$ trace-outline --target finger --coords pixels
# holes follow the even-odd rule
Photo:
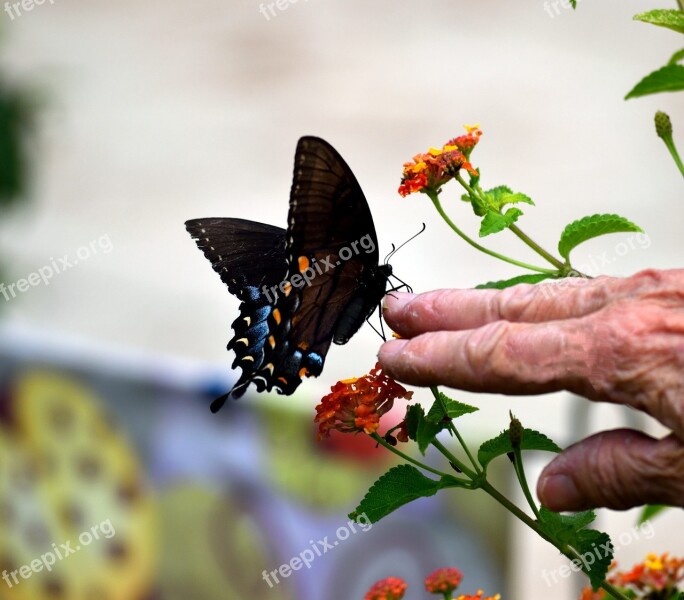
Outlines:
[[[457,332],[445,331],[426,333],[407,340],[393,340],[381,345],[378,357],[383,369],[396,379],[415,385],[444,385],[470,391],[515,394],[530,394],[550,392],[565,389],[591,397],[587,375],[591,370],[586,361],[593,353],[588,346],[593,342],[589,336],[583,336],[583,328],[578,326],[574,320],[536,324],[524,324],[499,321],[474,330]]]
[[[439,290],[417,295],[392,292],[384,298],[384,317],[391,328],[403,337],[411,337],[428,331],[473,329],[489,323],[501,320],[532,323],[581,317],[596,312],[608,304],[628,296],[633,296],[646,285],[653,285],[653,272],[644,272],[628,279],[605,277],[592,279],[568,278],[551,283],[543,283],[536,285],[523,284],[502,290],[485,289]]]
[[[620,429],[595,435],[576,444],[567,449],[545,468],[538,482],[537,493],[543,505],[554,511],[575,511],[598,507],[606,507],[621,510],[649,503],[684,506],[684,444],[672,435],[659,441],[635,430]]]

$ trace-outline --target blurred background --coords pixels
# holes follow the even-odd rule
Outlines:
[[[419,598],[422,578],[437,566],[456,566],[465,573],[462,591],[502,592],[504,598],[574,598],[584,581],[573,575],[549,586],[541,574],[564,564],[557,553],[508,520],[494,504],[475,495],[453,492],[410,505],[366,531],[358,531],[307,568],[271,587],[262,577],[326,536],[333,539],[370,483],[393,463],[382,450],[342,438],[316,443],[312,408],[336,380],[369,372],[380,340],[367,326],[345,346],[331,348],[322,377],[304,382],[292,398],[250,394],[213,417],[207,405],[237,378],[225,349],[238,306],[183,228],[189,218],[227,216],[285,225],[294,148],[301,134],[321,135],[338,149],[357,175],[371,206],[383,255],[427,223],[427,231],[392,258],[395,273],[418,291],[450,286],[467,287],[518,273],[475,253],[451,233],[422,195],[401,199],[396,192],[403,161],[462,132],[462,124],[480,123],[485,133],[473,157],[487,186],[506,184],[536,200],[519,225],[552,250],[563,226],[587,213],[616,212],[640,224],[650,236],[635,243],[626,233],[589,242],[574,254],[574,264],[585,272],[627,275],[646,267],[682,267],[682,180],[653,130],[653,113],[666,110],[681,129],[684,105],[681,93],[621,100],[637,81],[666,62],[680,43],[676,33],[632,21],[632,14],[663,5],[654,1],[581,0],[574,13],[555,0],[401,3],[386,0],[281,0],[279,5],[253,0],[182,2],[28,1],[0,6],[0,275],[0,409],[0,568],[11,572],[109,519],[116,532],[18,583],[0,582],[0,599],[355,599],[382,576],[402,575]],[[540,429],[564,446],[591,432],[636,422],[616,407],[597,407],[567,394],[517,398],[456,393],[482,410],[463,419],[464,434],[475,445],[506,427],[510,407],[527,427]],[[625,569],[651,551],[684,554],[681,511],[671,511],[653,521],[654,536],[625,534],[616,556]],[[615,538],[632,530],[637,514],[603,512],[599,521]],[[523,260],[534,259],[511,234],[488,237],[488,246]],[[447,210],[474,237],[478,225],[454,189]],[[662,433],[650,420],[636,419],[642,428]],[[499,485],[509,484],[504,464]]]

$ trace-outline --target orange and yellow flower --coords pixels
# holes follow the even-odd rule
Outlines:
[[[496,595],[484,598],[482,597],[484,593],[482,590],[478,590],[475,595],[460,595],[454,600],[500,600],[501,598],[500,594],[496,594]]]
[[[375,433],[379,425],[380,417],[392,409],[394,401],[401,398],[408,400],[414,395],[383,372],[378,363],[369,374],[361,377],[340,381],[331,387],[331,393],[325,396],[316,408],[315,422],[319,423],[318,440],[327,437],[332,429],[345,433],[356,432]]]
[[[408,585],[402,579],[395,577],[389,577],[375,583],[365,595],[363,600],[400,600],[404,595]]]
[[[607,578],[608,582],[620,588],[624,588],[636,592],[638,598],[661,597],[660,591],[673,592],[678,584],[684,580],[684,559],[669,557],[669,552],[659,556],[655,554],[649,554],[643,562],[636,565],[628,572],[615,572]],[[594,593],[590,588],[585,588],[579,600],[602,600],[609,597],[602,589]],[[617,563],[611,564],[610,571],[615,570]]]
[[[438,192],[441,187],[451,179],[456,176],[461,168],[466,169],[472,176],[477,176],[477,172],[469,161],[470,154],[477,143],[482,133],[478,126],[466,126],[467,133],[451,140],[440,149],[432,148],[426,153],[416,154],[411,162],[405,163],[398,192],[403,197],[416,192]]]
[[[456,146],[468,159],[473,149],[477,144],[482,134],[478,124],[471,126],[465,125],[464,127],[468,133],[450,140],[447,144]]]

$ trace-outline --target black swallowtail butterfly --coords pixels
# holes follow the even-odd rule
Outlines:
[[[219,410],[228,397],[239,398],[251,382],[259,391],[276,389],[281,394],[291,395],[305,376],[320,376],[330,343],[345,344],[357,331],[378,305],[385,292],[392,270],[389,264],[379,265],[376,233],[367,201],[351,169],[332,146],[320,138],[304,137],[299,140],[296,151],[287,230],[248,220],[228,218],[207,218],[187,221],[185,226],[231,293],[241,300],[240,315],[232,324],[235,334],[226,347],[237,354],[232,367],[240,366],[243,372],[232,390],[212,403],[212,412]]]

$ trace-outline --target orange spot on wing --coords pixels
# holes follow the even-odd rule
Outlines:
[[[279,381],[283,383],[284,385],[288,385],[288,381],[287,379],[283,377],[279,377],[278,380]]]
[[[277,308],[273,310],[272,315],[277,325],[280,325],[282,318],[280,311]]]
[[[306,367],[302,367],[299,372],[299,377],[301,378],[310,376],[309,375],[309,373]]]
[[[298,259],[298,264],[300,273],[306,270],[310,266],[310,262],[308,258],[305,256],[300,256]]]
[[[271,347],[271,348],[275,348],[276,343],[273,335],[271,335],[270,337],[269,335],[268,341]]]
[[[284,292],[284,293],[287,298],[290,294],[292,289],[292,286],[290,282],[288,282],[290,281],[286,282]]]
[[[305,341],[302,341],[298,346],[299,349],[303,351],[306,351],[309,347],[309,343]]]

